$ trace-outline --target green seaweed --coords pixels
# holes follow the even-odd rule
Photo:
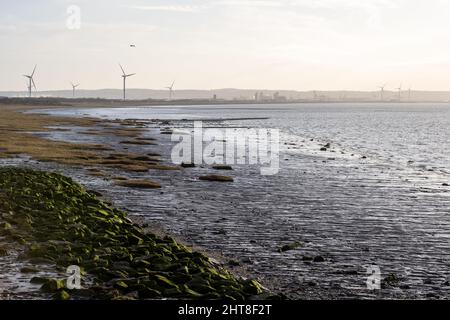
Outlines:
[[[71,265],[78,265],[94,278],[95,284],[90,292],[91,298],[106,299],[123,299],[135,296],[141,299],[168,298],[199,299],[226,299],[239,300],[251,298],[264,292],[261,286],[256,280],[245,280],[237,278],[202,254],[191,250],[169,237],[161,238],[147,232],[127,218],[127,214],[110,206],[69,178],[58,174],[13,167],[2,167],[0,171],[0,233],[24,245],[26,249],[21,258],[33,263],[47,263],[54,264],[63,270]],[[34,277],[31,282],[41,284],[43,291],[54,293],[53,298],[66,300],[86,293],[82,290],[73,290],[68,293],[64,281]]]

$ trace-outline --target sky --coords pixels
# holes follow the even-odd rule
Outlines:
[[[35,77],[38,90],[70,89],[70,82],[80,83],[82,89],[122,88],[121,72],[118,63],[123,65],[127,73],[138,73],[126,81],[129,88],[163,89],[175,80],[175,89],[212,89],[225,88],[299,90],[353,90],[376,91],[377,87],[386,84],[391,91],[400,86],[417,90],[450,90],[450,0],[179,0],[0,0],[0,91],[26,90],[26,79],[21,75],[31,73],[34,65],[38,65]]]

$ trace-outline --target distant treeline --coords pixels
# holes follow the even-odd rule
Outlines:
[[[232,100],[234,101],[226,100],[194,99],[164,100],[155,99],[133,100],[108,99],[100,98],[68,98],[46,97],[29,98],[19,97],[10,98],[8,97],[0,97],[0,105],[25,105],[48,106],[75,106],[79,107],[86,106],[86,107],[93,106],[105,107],[126,106],[152,106],[171,105],[200,105],[223,104],[266,104],[270,103],[269,101],[265,102],[260,101],[260,102],[245,100]],[[290,101],[291,103],[300,101]]]

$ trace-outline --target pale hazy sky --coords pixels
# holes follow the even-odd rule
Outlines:
[[[377,86],[386,83],[392,89],[402,83],[405,88],[432,90],[450,90],[450,0],[190,0],[71,0],[0,0],[0,90],[26,90],[26,80],[21,75],[32,71],[34,64],[38,64],[36,79],[38,90],[67,89],[70,81],[81,82],[84,89],[121,88],[120,70],[117,63],[121,62],[128,73],[137,72],[136,76],[129,79],[128,87],[161,89],[176,79],[176,87],[187,89],[206,89],[227,87],[308,90],[329,90],[342,89],[375,90]],[[81,8],[81,29],[67,29],[67,9],[72,4]],[[136,48],[129,48],[130,43],[136,44]]]

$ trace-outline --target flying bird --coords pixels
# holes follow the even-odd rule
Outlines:
[[[136,45],[132,44],[129,45],[131,46],[129,47],[136,48]]]

